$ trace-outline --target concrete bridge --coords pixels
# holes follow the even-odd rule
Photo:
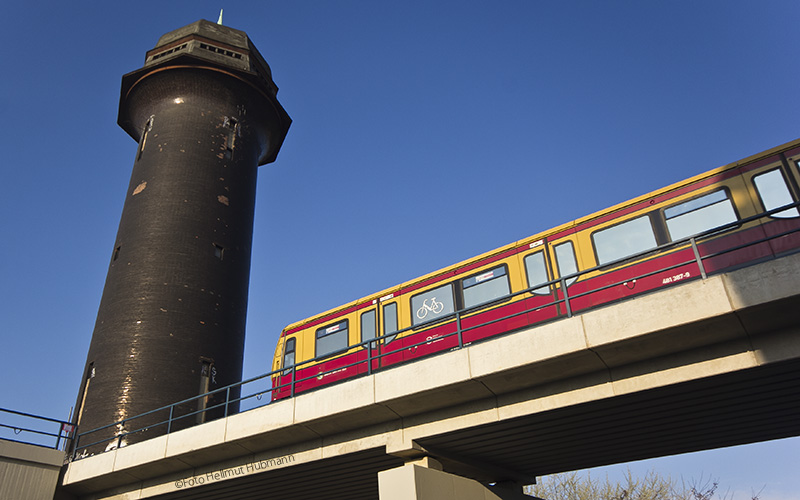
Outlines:
[[[658,292],[391,369],[133,445],[72,462],[65,467],[56,498],[250,499],[459,499],[522,498],[519,486],[546,474],[693,451],[800,435],[800,269],[800,253],[734,271],[666,288]]]

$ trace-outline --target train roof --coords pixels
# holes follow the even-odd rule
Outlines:
[[[800,150],[800,138],[722,166],[715,168],[691,177],[598,211],[586,216],[576,219],[475,256],[374,293],[290,324],[285,327],[281,336],[306,324],[316,322],[328,316],[334,317],[344,311],[355,308],[360,305],[405,289],[455,269],[462,268],[473,262],[488,259],[496,255],[537,241],[547,237],[587,223],[604,216],[618,212],[649,199],[657,197],[735,168],[750,164],[779,153],[796,149]]]

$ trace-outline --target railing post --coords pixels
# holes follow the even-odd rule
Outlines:
[[[230,398],[230,386],[228,386],[226,390],[226,396],[224,413],[224,417],[227,418],[228,414],[228,410]]]
[[[572,317],[572,311],[566,283],[566,280],[562,277],[560,281],[562,293],[563,293],[564,299],[567,315],[567,317]]]
[[[707,275],[705,271],[701,256],[694,237],[693,236],[690,240],[693,252],[701,274],[703,280],[707,279]]]
[[[459,348],[463,348],[464,345],[463,340],[461,321],[461,316],[460,312],[457,312],[456,314],[457,332]]]
[[[292,369],[291,373],[290,388],[290,397],[294,397],[295,395],[295,378],[296,366],[293,366]]]
[[[372,343],[371,341],[367,343],[367,350],[368,354],[367,361],[368,365],[367,374],[370,375],[372,374]]]
[[[76,426],[75,432],[75,436],[73,446],[72,461],[75,461],[77,457],[77,452],[79,444],[80,434],[77,433],[77,428]]]
[[[170,408],[169,415],[167,425],[168,423],[167,431],[168,435],[171,431],[171,426],[173,418],[174,412],[174,404],[170,406]]]

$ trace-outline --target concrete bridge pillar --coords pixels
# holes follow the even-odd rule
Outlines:
[[[429,457],[424,458],[407,463],[400,467],[379,472],[378,476],[379,496],[380,500],[532,500],[536,497],[524,495],[521,488],[517,491],[500,487],[488,487],[475,480],[448,473],[443,471],[440,463]]]

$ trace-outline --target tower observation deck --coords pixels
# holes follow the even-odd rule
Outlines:
[[[278,101],[270,68],[244,32],[203,20],[163,35],[147,56],[143,67],[122,77],[118,124],[138,143],[134,164],[77,401],[74,420],[81,429],[98,428],[241,380],[257,173],[257,167],[274,161],[292,121]],[[176,410],[185,416],[177,426],[186,427],[222,415],[226,409],[190,415],[216,403],[212,397]],[[134,439],[148,439],[168,431],[156,426]],[[124,425],[108,426],[103,439],[125,432]],[[227,414],[237,411],[236,405],[228,405]]]

